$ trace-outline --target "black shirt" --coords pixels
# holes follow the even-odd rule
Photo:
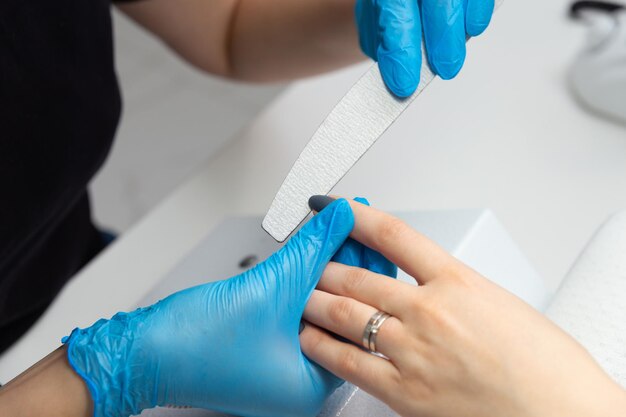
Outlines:
[[[103,248],[102,238],[91,222],[90,209],[86,186],[103,162],[110,149],[121,111],[121,101],[114,67],[110,0],[0,0],[0,352],[25,331],[45,309],[69,278]]]

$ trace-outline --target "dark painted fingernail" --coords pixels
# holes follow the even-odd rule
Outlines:
[[[324,195],[315,195],[310,198],[308,202],[309,206],[313,211],[320,212],[327,206],[335,200],[331,197]]]
[[[299,327],[299,334],[301,334],[305,327],[304,321],[303,323],[301,320]]]

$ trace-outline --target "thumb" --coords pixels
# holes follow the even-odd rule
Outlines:
[[[344,199],[339,199],[329,205],[302,227],[298,233],[291,238],[285,246],[268,260],[267,265],[269,270],[278,271],[277,278],[278,297],[283,296],[285,301],[290,300],[297,303],[303,309],[306,302],[317,284],[326,265],[348,237],[354,226],[354,217],[348,202]]]

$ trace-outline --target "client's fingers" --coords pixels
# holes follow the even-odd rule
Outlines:
[[[355,225],[350,237],[381,253],[400,268],[413,277],[421,284],[443,276],[451,265],[460,264],[457,260],[435,243],[413,229],[400,219],[378,210],[353,202],[349,202],[355,216]]]
[[[397,317],[401,317],[403,312],[407,311],[406,307],[417,295],[417,287],[381,274],[377,274],[362,268],[354,267],[334,262],[330,262],[326,267],[318,284],[317,288],[328,293],[352,298],[375,308],[386,312]]]
[[[393,393],[400,378],[399,371],[391,362],[366,352],[353,345],[339,341],[314,325],[307,323],[300,336],[301,347],[304,354],[310,359],[339,377],[352,383],[384,401],[389,397],[389,393]]]
[[[353,201],[348,201],[352,209],[355,219],[355,224],[350,236],[370,248],[381,253],[393,263],[413,277],[421,284],[446,275],[453,268],[463,268],[462,264],[435,243],[416,231],[399,219],[383,212]]]
[[[303,316],[306,321],[343,337],[360,346],[366,347],[363,342],[364,331],[370,319],[378,310],[375,308],[350,298],[338,296],[321,291],[315,289],[307,305]],[[402,323],[396,318],[392,316],[385,320],[379,329],[376,339],[376,351],[382,353],[393,361],[406,347],[407,343]]]

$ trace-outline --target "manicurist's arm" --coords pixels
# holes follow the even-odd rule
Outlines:
[[[71,368],[67,360],[66,348],[62,347],[47,356],[8,384],[0,389],[0,416],[23,417],[37,417],[41,416],[58,417],[87,417],[93,415],[93,404],[88,390],[84,382]]]
[[[431,69],[443,79],[453,78],[461,69],[466,57],[465,43],[466,37],[480,35],[489,24],[494,7],[494,0],[221,0],[143,0],[119,5],[120,9],[163,40],[189,62],[208,72],[232,78],[251,81],[285,80],[320,73],[352,63],[366,55],[378,62],[384,81],[394,94],[404,97],[414,93],[420,79],[420,71],[423,60],[428,59]],[[428,57],[421,57],[422,34]]]
[[[184,58],[201,69],[219,75],[250,81],[266,81],[283,80],[318,73],[340,67],[364,58],[359,49],[354,14],[354,0],[144,0],[120,5],[121,10],[161,38]]]

